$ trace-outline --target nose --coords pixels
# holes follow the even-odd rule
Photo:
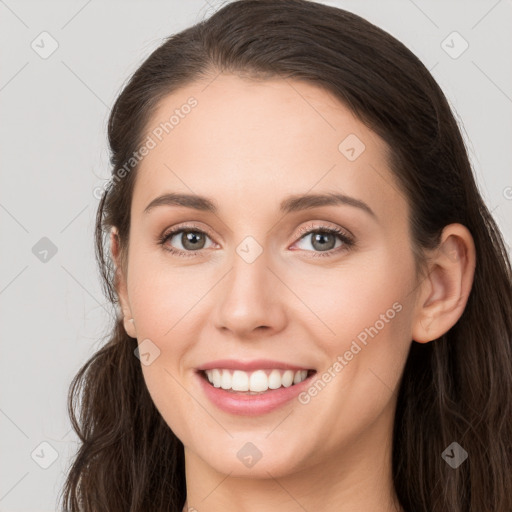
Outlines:
[[[286,324],[286,288],[276,275],[276,271],[268,267],[269,261],[264,252],[250,263],[237,254],[232,259],[233,264],[220,286],[218,293],[218,300],[215,312],[215,327],[222,331],[228,331],[236,338],[249,340],[273,335],[283,330]]]

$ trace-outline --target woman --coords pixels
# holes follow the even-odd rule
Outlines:
[[[442,512],[512,511],[512,321],[511,268],[501,235],[478,191],[461,135],[442,91],[422,63],[396,39],[360,17],[337,8],[306,1],[243,0],[227,4],[207,20],[167,39],[138,69],[115,102],[108,125],[113,178],[99,205],[95,245],[107,295],[120,308],[110,341],[80,369],[70,389],[69,412],[82,444],[71,467],[63,494],[67,511],[278,511],[312,510]]]

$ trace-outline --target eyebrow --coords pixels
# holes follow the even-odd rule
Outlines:
[[[367,204],[360,200],[340,193],[326,193],[318,194],[292,195],[282,201],[280,205],[280,211],[285,214],[324,206],[330,206],[347,205],[361,209],[376,219],[377,217],[373,211]],[[214,201],[206,197],[192,194],[172,193],[167,193],[153,199],[144,209],[144,213],[148,213],[154,208],[160,206],[180,206],[216,214],[218,211],[218,206]]]

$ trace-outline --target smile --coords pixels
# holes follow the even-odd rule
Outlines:
[[[291,401],[308,388],[317,372],[313,370],[286,370],[277,368],[269,369],[260,369],[250,372],[230,369],[213,368],[206,370],[199,370],[195,372],[200,387],[207,399],[219,409],[230,414],[245,416],[255,416],[268,413],[282,406]]]
[[[262,393],[284,387],[286,388],[298,384],[303,381],[308,377],[308,372],[314,372],[314,370],[297,370],[297,371],[282,369],[260,369],[250,372],[241,370],[219,369],[215,368],[204,371],[207,379],[214,387],[235,392]]]

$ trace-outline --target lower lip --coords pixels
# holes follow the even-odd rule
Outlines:
[[[215,387],[206,380],[200,371],[195,373],[204,392],[211,402],[223,411],[232,414],[248,416],[254,416],[268,413],[280,407],[294,398],[308,387],[316,373],[312,374],[300,383],[287,387],[283,387],[273,390],[269,390],[261,394],[253,395],[249,395],[241,393],[236,393]]]

